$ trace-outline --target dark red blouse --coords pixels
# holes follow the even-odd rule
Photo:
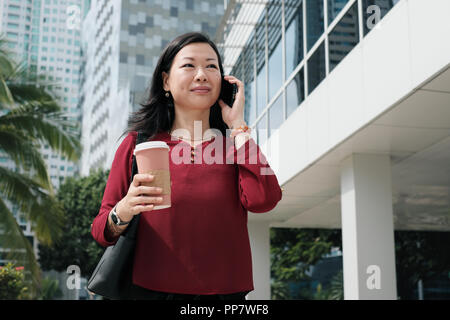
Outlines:
[[[282,198],[281,188],[276,177],[256,143],[251,138],[237,151],[230,137],[218,136],[193,148],[186,142],[174,138],[166,132],[157,134],[152,140],[165,141],[169,146],[170,175],[172,180],[171,193],[172,206],[165,209],[143,212],[139,224],[133,274],[134,283],[145,288],[158,291],[187,294],[225,294],[253,290],[252,261],[247,225],[247,212],[260,213],[271,211]],[[128,193],[133,152],[138,132],[131,132],[123,141],[116,152],[108,179],[99,213],[93,222],[91,234],[99,244],[106,247],[115,243],[105,240],[105,230],[109,212]],[[194,150],[195,163],[190,162]],[[216,160],[213,164],[208,164],[212,158]],[[183,156],[188,161],[181,161]]]

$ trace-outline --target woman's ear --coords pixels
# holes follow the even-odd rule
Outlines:
[[[169,75],[165,72],[163,71],[162,73],[163,87],[165,91],[170,91],[170,86],[169,88],[168,81]]]

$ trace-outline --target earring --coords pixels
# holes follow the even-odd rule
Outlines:
[[[169,91],[166,91],[165,95],[168,99],[170,95],[169,92]]]

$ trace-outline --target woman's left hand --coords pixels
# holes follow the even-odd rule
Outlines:
[[[224,81],[228,81],[233,84],[237,84],[237,90],[233,104],[230,108],[222,99],[218,99],[218,103],[222,110],[222,117],[224,121],[230,129],[231,127],[235,128],[244,124],[245,124],[244,117],[245,96],[244,93],[244,85],[242,81],[233,76],[229,75],[224,75]]]

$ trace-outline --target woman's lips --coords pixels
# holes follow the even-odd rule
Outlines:
[[[195,89],[193,90],[192,91],[192,92],[199,93],[207,93],[211,90],[207,89]]]

